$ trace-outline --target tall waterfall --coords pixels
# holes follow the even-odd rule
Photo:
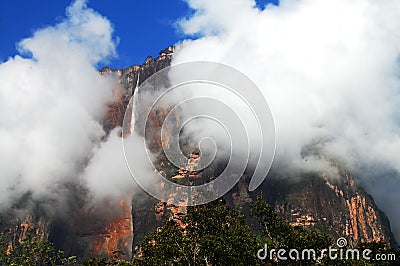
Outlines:
[[[134,132],[135,128],[136,118],[136,108],[138,101],[138,92],[140,77],[140,71],[139,71],[135,89],[133,93],[132,111],[131,116],[131,126],[130,131],[131,133]]]

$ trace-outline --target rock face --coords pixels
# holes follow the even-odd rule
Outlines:
[[[121,200],[117,203],[113,202],[104,203],[105,207],[113,211],[111,213],[98,210],[79,210],[75,217],[72,227],[68,233],[72,238],[70,242],[64,246],[64,250],[68,250],[72,254],[78,254],[78,257],[86,258],[91,257],[100,257],[112,259],[122,259],[129,260],[132,255],[133,232],[132,211],[130,202]]]
[[[348,172],[342,171],[340,178],[330,179],[325,173],[319,174],[306,175],[297,181],[294,181],[280,177],[272,177],[264,183],[262,189],[275,210],[281,214],[291,225],[320,230],[335,237],[345,236],[352,245],[370,242],[383,242],[390,246],[395,246],[396,243],[390,229],[390,225],[388,220],[384,213],[377,207],[372,197],[365,192],[361,187],[357,185],[353,177]]]
[[[288,177],[284,178],[272,173],[257,191],[249,194],[247,190],[248,182],[246,178],[242,179],[225,197],[228,203],[234,206],[248,206],[261,190],[271,205],[292,225],[321,230],[335,237],[346,236],[352,244],[363,242],[383,241],[389,245],[396,245],[391,231],[388,219],[376,205],[371,197],[358,185],[350,173],[340,169],[340,178],[334,179],[323,173],[309,174],[295,181]],[[143,193],[135,199],[118,199],[112,202],[105,202],[102,210],[82,208],[81,200],[73,200],[73,212],[68,219],[50,219],[29,215],[14,221],[0,216],[0,224],[3,231],[12,230],[14,238],[10,240],[10,246],[24,237],[28,228],[49,238],[60,248],[79,257],[103,257],[111,259],[130,259],[138,250],[138,246],[147,232],[153,230],[167,218],[174,219],[183,226],[179,219],[186,214],[186,208],[174,206],[168,203],[161,202]],[[108,133],[116,127],[121,126],[130,99],[135,91],[137,81],[140,75],[140,83],[156,72],[170,65],[174,47],[168,47],[156,58],[148,57],[143,65],[136,65],[128,68],[116,70],[105,67],[99,72],[103,75],[117,75],[120,86],[114,89],[115,101],[108,106],[108,110],[103,126]],[[166,160],[160,160],[160,169],[164,171],[165,176],[178,183],[186,181],[193,182],[216,174],[206,172],[200,173],[192,170],[198,162],[198,153],[192,150],[186,169],[172,169]],[[159,152],[161,144],[159,130],[168,110],[158,110],[150,115],[150,126],[156,129],[151,137],[151,149]]]
[[[254,200],[254,196],[262,190],[270,204],[292,225],[321,230],[335,237],[346,236],[352,244],[382,241],[391,246],[396,244],[390,229],[390,225],[386,216],[375,204],[373,198],[357,185],[351,174],[343,170],[337,170],[341,173],[340,178],[332,179],[324,173],[318,173],[310,175],[306,175],[295,183],[289,178],[283,178],[271,175],[260,189],[250,195],[247,190],[248,182],[242,181],[225,197],[234,205],[245,205]],[[142,67],[135,66],[124,71],[130,75],[121,75],[121,81],[129,92],[133,91],[136,84],[135,78],[128,77],[137,77],[138,72],[145,73],[144,78],[169,65],[173,48],[169,48],[160,52],[160,58],[148,58]],[[141,208],[136,214],[136,223],[140,223],[141,217],[155,216],[155,221],[169,217],[178,221],[181,216],[185,214],[185,210],[177,208],[166,203],[154,202],[145,208]],[[195,163],[197,156],[195,155],[189,160],[187,169],[179,169],[171,174],[165,173],[166,177],[178,183],[185,179],[192,179],[196,177],[201,177],[201,173],[190,171],[191,164]],[[166,110],[160,110],[150,116],[150,125],[155,128],[160,127],[166,115]],[[157,151],[161,145],[160,135],[152,136]],[[136,236],[141,239],[143,234],[143,230],[135,231]],[[141,73],[140,81],[144,80]],[[140,241],[133,241],[139,244]],[[160,162],[166,164],[169,162]]]
[[[61,234],[66,234],[71,236],[67,244],[61,244],[64,250],[83,258],[92,257],[102,257],[110,259],[119,259],[130,260],[132,256],[133,243],[134,239],[134,224],[133,219],[138,216],[132,208],[132,203],[131,199],[109,202],[104,202],[104,209],[113,210],[113,212],[104,212],[103,210],[89,209],[78,209],[74,216],[72,225],[68,226],[67,230],[62,230]],[[109,104],[107,113],[103,123],[104,130],[107,134],[116,127],[122,126],[124,117],[129,101],[135,90],[138,80],[140,83],[159,70],[163,69],[170,64],[173,49],[170,47],[160,52],[160,56],[156,58],[148,57],[143,65],[137,65],[124,69],[114,70],[106,67],[99,71],[101,75],[116,75],[119,81],[119,86],[114,89],[114,95],[115,101]],[[136,223],[139,229],[141,229],[140,218]],[[149,221],[143,216],[145,222]],[[151,227],[146,230],[144,227],[144,231],[148,231]]]
[[[13,214],[0,216],[0,228],[3,235],[12,236],[8,241],[10,249],[18,242],[25,238],[28,230],[50,240],[55,243],[56,247],[65,251],[69,254],[77,255],[78,258],[99,257],[110,259],[118,259],[131,260],[132,254],[134,237],[134,218],[139,217],[135,223],[139,230],[146,232],[161,224],[165,216],[156,218],[154,210],[150,215],[146,216],[142,209],[148,209],[149,203],[155,205],[154,200],[150,199],[144,206],[140,205],[133,211],[132,206],[132,199],[123,199],[115,201],[104,202],[101,209],[85,207],[85,190],[73,189],[76,193],[71,193],[70,205],[71,213],[59,215],[43,215],[37,212],[36,207],[21,206],[22,210],[31,209],[27,214],[19,215],[16,219]],[[108,109],[103,124],[104,132],[109,133],[115,128],[122,125],[125,113],[130,99],[134,91],[140,74],[140,83],[156,72],[170,65],[173,48],[169,47],[160,52],[160,56],[156,58],[148,57],[143,65],[137,65],[124,69],[115,70],[105,67],[99,71],[101,75],[117,75],[120,85],[113,90],[115,100],[108,105]],[[159,119],[156,114],[153,119]],[[161,144],[161,139],[156,141]],[[154,223],[150,222],[153,218]]]
[[[143,65],[136,65],[123,69],[115,70],[104,66],[100,71],[100,74],[105,75],[116,75],[119,81],[120,87],[114,89],[115,102],[109,105],[108,111],[104,123],[104,129],[108,132],[118,126],[122,126],[125,112],[128,106],[129,101],[135,90],[138,80],[139,82],[138,86],[149,77],[158,71],[170,65],[174,48],[171,46],[164,50],[160,51],[160,55],[156,58],[148,57]]]
[[[23,218],[11,218],[7,227],[2,224],[2,226],[5,227],[5,231],[1,233],[2,239],[8,242],[8,247],[7,252],[13,248],[17,244],[22,242],[27,236],[27,234],[32,234],[40,239],[44,239],[48,238],[50,231],[50,226],[49,221],[42,217],[36,219],[36,218],[30,215],[27,215]],[[7,234],[7,240],[2,238]],[[2,217],[2,222],[4,222],[4,217]]]

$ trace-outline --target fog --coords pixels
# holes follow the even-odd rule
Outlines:
[[[332,160],[340,162],[342,166],[352,171],[391,219],[393,231],[400,237],[400,214],[396,205],[399,200],[400,142],[399,128],[400,112],[400,82],[399,78],[400,26],[400,3],[396,1],[377,2],[360,0],[351,2],[342,0],[322,1],[315,0],[281,1],[279,6],[270,5],[259,9],[252,0],[223,0],[219,1],[187,0],[188,5],[194,10],[193,15],[182,19],[177,24],[178,30],[190,37],[177,45],[173,64],[199,60],[216,61],[234,67],[251,78],[256,83],[268,102],[275,119],[277,145],[274,168],[288,175],[305,171],[329,171]],[[221,93],[218,98],[227,96]],[[202,128],[200,123],[196,128]]]
[[[76,0],[66,10],[66,18],[58,24],[37,30],[32,36],[18,43],[19,55],[8,59],[0,64],[0,167],[1,173],[0,196],[0,209],[8,208],[23,195],[30,193],[33,200],[54,202],[55,206],[62,205],[69,192],[64,185],[69,184],[88,186],[89,192],[98,195],[107,180],[98,179],[102,182],[91,182],[93,177],[83,173],[98,174],[93,170],[101,155],[93,156],[100,149],[98,146],[105,134],[102,128],[101,122],[105,114],[107,104],[114,100],[112,93],[117,84],[115,77],[100,75],[96,68],[96,64],[105,64],[107,60],[115,56],[116,41],[111,24],[108,20],[86,6],[86,1]]]

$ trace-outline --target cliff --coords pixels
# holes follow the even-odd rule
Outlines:
[[[371,196],[366,193],[356,182],[353,176],[347,170],[339,169],[340,177],[332,178],[323,173],[306,173],[300,178],[293,179],[289,177],[280,177],[272,172],[265,182],[256,192],[249,194],[247,190],[247,183],[246,179],[238,184],[225,198],[234,206],[244,206],[253,201],[256,195],[261,192],[265,195],[270,204],[292,225],[321,230],[335,237],[346,236],[352,244],[383,241],[389,246],[395,246],[396,243],[390,229],[389,221],[386,216],[378,207]],[[155,220],[160,220],[169,217],[178,221],[185,213],[184,208],[178,208],[162,202],[154,202],[145,208],[141,207],[140,212],[136,212],[136,223],[141,223],[140,216],[146,217],[155,216]],[[167,161],[162,159],[160,169],[166,178],[179,183],[196,182],[196,178],[202,178],[202,173],[194,172],[189,169],[196,163],[197,157],[196,153],[192,153],[185,169],[171,169]],[[130,77],[137,77],[139,72],[146,73],[146,77],[169,65],[173,48],[160,52],[160,57],[155,59],[149,58],[142,67],[135,66],[121,71],[121,73],[129,73]],[[154,132],[158,131],[166,114],[166,110],[159,110],[150,117],[150,125],[154,128]],[[137,80],[121,74],[121,82],[126,88],[128,92],[133,92]],[[139,244],[144,233],[138,225],[134,243]],[[161,146],[160,135],[152,136],[155,146]],[[141,75],[140,81],[144,80]]]
[[[390,229],[390,224],[388,218],[378,207],[371,196],[366,193],[362,187],[357,184],[353,176],[348,171],[341,171],[340,177],[330,178],[324,173],[305,174],[300,180],[294,181],[287,178],[273,176],[263,184],[262,189],[275,210],[283,216],[287,222],[294,226],[300,226],[305,228],[316,229],[329,234],[336,238],[344,236],[348,239],[350,244],[354,245],[362,243],[377,242],[383,242],[390,246],[396,246],[396,242]]]
[[[321,230],[335,237],[346,236],[352,244],[381,241],[393,246],[395,242],[387,218],[374,202],[373,198],[364,191],[356,182],[353,176],[346,170],[338,169],[341,178],[333,178],[323,173],[303,173],[300,178],[283,177],[272,172],[259,189],[252,193],[247,193],[248,179],[244,177],[224,198],[233,207],[248,208],[250,202],[254,200],[256,195],[262,192],[270,203],[291,225]],[[9,240],[11,249],[13,243],[23,238],[28,228],[54,242],[57,247],[82,258],[95,256],[113,259],[129,259],[136,253],[144,235],[158,226],[167,218],[176,220],[181,226],[185,226],[180,220],[186,213],[186,208],[173,206],[168,202],[161,202],[143,193],[133,200],[119,199],[113,202],[105,202],[102,209],[113,210],[112,212],[104,212],[104,210],[84,208],[84,191],[79,191],[80,197],[71,199],[73,212],[68,213],[68,218],[49,217],[36,211],[14,218],[7,216],[0,216],[1,227],[4,232],[8,230],[12,232],[13,238]],[[105,67],[99,71],[103,75],[117,75],[120,85],[114,89],[115,101],[109,105],[103,125],[105,131],[109,132],[114,128],[121,125],[130,99],[135,91],[136,84],[140,74],[140,83],[156,72],[170,65],[174,48],[170,47],[160,52],[157,58],[148,57],[144,64],[116,70]],[[202,179],[211,179],[218,167],[201,173],[192,170],[198,161],[198,152],[192,148],[186,169],[173,168],[161,155],[159,159],[159,170],[163,171],[165,177],[175,182],[188,182],[195,183]],[[160,151],[161,139],[160,128],[168,110],[157,110],[150,115],[150,125],[153,129],[153,135],[147,136],[150,140],[152,150]]]

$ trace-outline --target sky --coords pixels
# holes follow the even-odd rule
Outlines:
[[[191,16],[193,12],[183,0],[163,1],[165,0],[141,1],[120,0],[116,1],[102,0],[91,0],[88,6],[94,9],[111,21],[116,35],[119,41],[117,48],[117,57],[104,63],[113,68],[121,68],[143,63],[148,55],[157,56],[159,51],[184,39],[184,35],[176,26],[176,22],[179,18]],[[28,37],[37,30],[61,21],[64,17],[66,8],[72,0],[42,0],[38,1],[22,0],[1,0],[0,5],[0,62],[4,61],[9,57],[17,54],[16,45],[22,39]],[[278,0],[260,0],[256,3],[261,7],[270,2],[277,4]]]
[[[400,77],[399,73],[400,37],[400,1],[390,0],[378,3],[366,0],[349,1],[345,0],[281,0],[279,7],[262,8],[267,2],[258,2],[258,10],[250,0],[122,1],[91,0],[86,9],[85,0],[78,0],[65,12],[70,1],[21,1],[2,0],[0,6],[0,84],[0,169],[8,173],[0,189],[0,203],[6,204],[8,191],[14,196],[16,187],[22,192],[36,185],[38,195],[54,195],[52,189],[61,178],[77,176],[80,170],[79,165],[89,153],[95,156],[84,172],[94,191],[105,193],[111,190],[107,182],[109,174],[102,169],[119,169],[104,164],[115,150],[117,132],[97,150],[98,143],[104,134],[101,128],[101,115],[115,85],[115,80],[102,80],[97,70],[104,65],[120,68],[142,63],[148,55],[157,56],[158,52],[170,45],[178,43],[172,64],[196,61],[210,61],[224,63],[237,69],[254,81],[267,101],[274,116],[277,139],[277,149],[274,166],[293,175],[301,171],[331,171],[332,161],[339,161],[352,172],[390,218],[395,235],[400,239],[400,214],[398,210],[400,179],[400,160],[398,154],[400,147]],[[20,47],[34,56],[17,56],[16,44],[21,40]],[[226,93],[220,92],[214,98],[227,100]],[[103,182],[99,182],[98,173],[105,173]],[[198,120],[197,128],[209,129]],[[125,187],[122,181],[115,191]],[[17,187],[14,182],[21,182],[23,186]],[[65,117],[61,124],[59,117]]]
[[[245,74],[257,84],[273,113],[276,133],[276,150],[273,167],[282,176],[296,177],[302,172],[324,172],[330,177],[343,179],[337,168],[348,170],[373,198],[377,204],[389,217],[392,230],[398,241],[400,237],[400,213],[398,208],[400,181],[400,74],[399,58],[400,52],[400,1],[394,0],[377,2],[366,0],[281,0],[279,7],[271,7],[263,10],[255,9],[250,0],[187,0],[191,6],[200,12],[179,24],[185,33],[202,36],[195,40],[183,42],[174,53],[173,64],[197,61],[215,61],[231,66]],[[211,132],[205,121],[200,119],[191,128],[194,135]],[[213,98],[228,101],[227,93],[215,91]],[[185,114],[196,108],[204,109],[204,105],[193,105],[181,112]],[[207,113],[213,109],[213,105],[207,105]],[[252,145],[261,144],[256,137]],[[193,95],[203,92],[198,89]]]

